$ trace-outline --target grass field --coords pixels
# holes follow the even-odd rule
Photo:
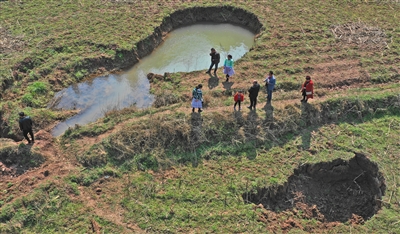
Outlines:
[[[0,138],[0,187],[0,233],[303,233],[400,233],[400,198],[400,25],[400,4],[396,1],[206,1],[120,1],[116,0],[0,1]],[[198,83],[206,84],[210,78],[204,71],[170,74],[167,80],[151,82],[151,90],[158,99],[153,107],[142,111],[134,107],[110,112],[97,122],[67,130],[63,136],[54,138],[48,133],[56,123],[72,115],[77,111],[58,111],[45,108],[56,92],[70,85],[125,68],[139,59],[130,55],[137,53],[150,35],[170,16],[185,22],[192,22],[204,8],[209,9],[211,18],[235,19],[256,16],[262,26],[252,49],[235,64],[236,75],[230,88],[220,85],[211,89],[204,85],[205,107],[203,114],[192,114],[188,99],[193,86]],[[380,199],[381,208],[370,220],[350,219],[346,222],[326,222],[297,207],[287,210],[273,211],[257,204],[246,204],[242,195],[265,187],[283,185],[300,165],[332,161],[336,159],[350,160],[357,153],[363,153],[378,166],[386,181],[385,195]],[[247,90],[253,79],[262,80],[271,69],[277,76],[277,85],[272,104],[267,106],[264,92],[259,97],[258,111],[233,112],[233,94],[237,89]],[[24,111],[35,120],[36,143],[32,147],[22,143],[16,120],[19,111]],[[300,86],[307,74],[315,81],[315,98],[306,104],[300,104]],[[231,16],[241,8],[247,14]],[[152,51],[150,45],[142,54]]]

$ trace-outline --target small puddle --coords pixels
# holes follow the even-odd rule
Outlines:
[[[207,69],[210,64],[210,50],[213,46],[221,54],[221,61],[218,67],[221,67],[228,54],[232,55],[234,60],[241,58],[252,47],[254,40],[254,34],[248,30],[242,27],[229,24],[197,24],[195,25],[179,28],[169,33],[164,42],[149,55],[142,59],[131,69],[125,73],[120,75],[113,74],[94,78],[93,80],[73,85],[57,93],[47,108],[58,109],[80,109],[79,113],[67,120],[58,124],[52,131],[52,136],[58,136],[64,133],[68,128],[77,125],[84,125],[88,123],[93,122],[102,117],[110,110],[119,110],[134,105],[139,108],[146,108],[151,106],[154,101],[154,96],[149,93],[150,88],[150,84],[147,78],[148,73],[164,74],[166,72],[188,72]]]

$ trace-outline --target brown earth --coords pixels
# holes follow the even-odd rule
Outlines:
[[[287,182],[282,185],[256,189],[258,193],[244,193],[242,196],[245,201],[253,203],[267,210],[260,219],[261,221],[271,223],[268,218],[274,213],[288,212],[305,219],[309,219],[313,218],[322,223],[332,223],[328,225],[335,225],[339,222],[350,222],[354,224],[360,224],[369,219],[380,210],[382,205],[380,201],[386,189],[385,180],[376,163],[371,162],[364,154],[356,153],[354,158],[348,161],[337,159],[331,162],[322,162],[314,165],[308,164],[303,165],[294,171],[293,175],[289,177]],[[281,227],[283,230],[296,227],[302,229],[301,225],[289,220]]]
[[[0,186],[7,189],[7,193],[0,193],[0,200],[4,200],[4,198],[10,196],[10,194],[14,194],[14,199],[29,193],[39,185],[45,181],[59,180],[56,177],[62,177],[67,175],[72,171],[77,170],[78,165],[73,158],[66,158],[66,154],[60,150],[51,134],[44,131],[40,131],[35,134],[35,143],[30,145],[20,144],[23,142],[15,142],[11,140],[1,140],[0,142],[3,147],[5,146],[10,147],[9,153],[0,154],[0,168],[1,172],[0,177]],[[31,161],[35,161],[35,165],[31,166]],[[5,186],[9,184],[13,186]]]
[[[21,36],[14,36],[5,28],[1,26],[0,27],[0,54],[8,54],[12,52],[19,51],[21,51],[25,45],[25,43],[23,39],[25,37]]]

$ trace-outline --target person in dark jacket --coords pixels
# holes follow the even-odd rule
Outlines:
[[[33,123],[31,118],[29,116],[25,116],[24,112],[20,112],[19,115],[19,126],[21,131],[22,131],[25,138],[28,142],[28,144],[34,143],[34,137],[32,127]],[[28,132],[31,138],[31,140],[28,136]]]
[[[250,104],[251,105],[247,107],[251,110],[252,109],[256,110],[257,99],[260,88],[260,86],[257,81],[258,80],[254,80],[253,83],[252,87],[248,90],[249,94]]]
[[[211,60],[211,64],[207,72],[205,73],[210,73],[213,66],[215,65],[214,74],[215,76],[216,74],[216,70],[217,72],[218,65],[220,61],[220,54],[213,48],[211,48],[211,54],[210,52]]]

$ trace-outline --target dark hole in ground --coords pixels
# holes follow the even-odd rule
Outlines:
[[[386,187],[384,178],[376,163],[372,162],[363,154],[356,153],[355,157],[347,161],[341,159],[337,159],[331,162],[323,162],[315,164],[305,164],[294,170],[294,174],[289,177],[287,182],[283,185],[259,188],[256,193],[247,192],[242,195],[244,200],[250,203],[261,204],[267,209],[277,212],[294,209],[300,210],[310,214],[311,218],[316,218],[322,221],[329,222],[345,222],[352,218],[353,214],[357,216],[361,216],[364,220],[371,218],[381,207],[381,199],[384,194]]]

